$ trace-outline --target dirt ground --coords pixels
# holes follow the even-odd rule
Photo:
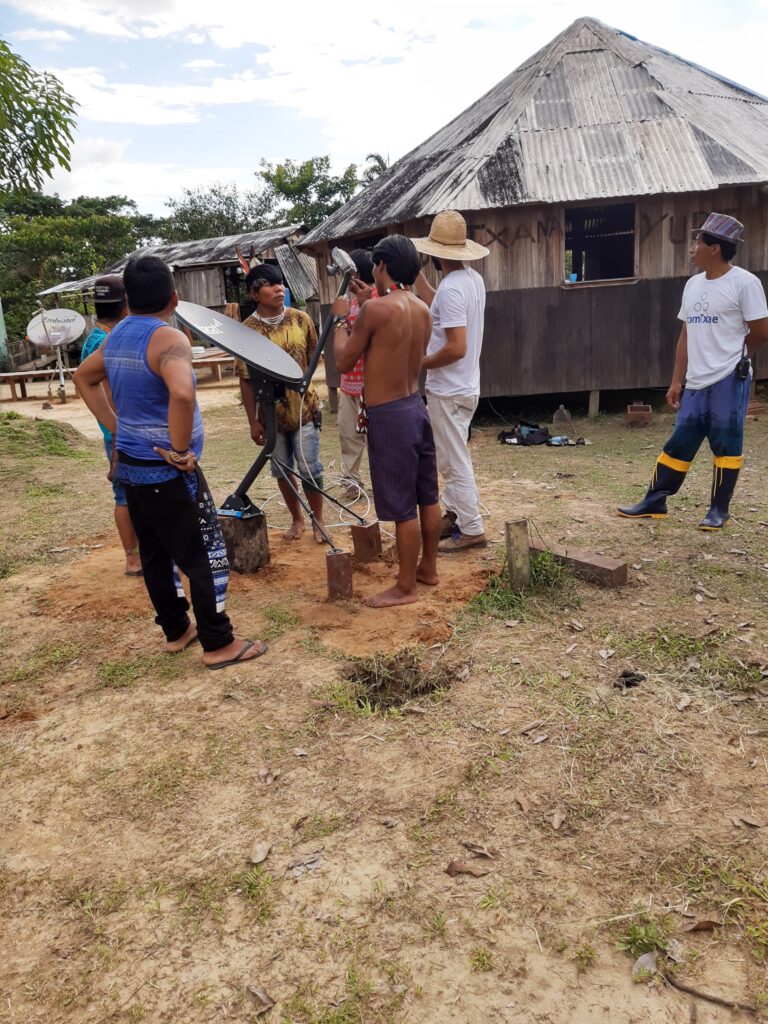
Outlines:
[[[359,601],[393,575],[388,559],[355,570],[355,598],[339,606],[326,602],[325,553],[307,534],[295,545],[281,540],[279,503],[268,502],[272,564],[256,576],[232,576],[229,609],[239,634],[267,638],[271,651],[256,663],[214,674],[203,669],[198,648],[166,656],[141,581],[122,576],[101,452],[91,430],[6,418],[0,405],[0,630],[3,640],[0,695],[0,1022],[255,1022],[342,1024],[724,1022],[762,1018],[768,1001],[768,885],[765,836],[768,829],[768,634],[766,630],[768,420],[747,423],[747,463],[734,505],[735,521],[722,536],[695,531],[708,497],[710,462],[702,452],[668,520],[637,525],[614,516],[615,503],[641,494],[672,418],[632,432],[614,417],[574,425],[593,445],[568,449],[514,449],[496,442],[501,422],[480,424],[471,441],[491,548],[440,560],[441,582],[413,606],[376,612]],[[619,590],[600,590],[541,565],[532,590],[520,598],[501,583],[503,522],[520,515],[544,540],[598,551],[628,561],[630,582]],[[254,458],[232,390],[205,389],[206,472],[217,500],[225,496]],[[413,650],[436,689],[382,712],[349,681],[351,658]],[[337,470],[336,418],[327,414],[321,453],[332,483]],[[740,1012],[680,991],[677,984],[754,1008]],[[657,973],[631,973],[635,959],[656,950]],[[642,675],[635,687],[616,686],[623,670]],[[274,488],[262,477],[253,495],[262,502]],[[336,523],[333,536],[346,546],[346,528]]]

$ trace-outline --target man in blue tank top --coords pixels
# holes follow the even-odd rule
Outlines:
[[[191,346],[185,334],[169,325],[178,300],[171,271],[158,257],[140,256],[128,261],[123,278],[130,314],[111,332],[108,345],[98,349],[81,364],[74,376],[79,391],[92,413],[113,435],[118,462],[117,477],[123,485],[137,536],[145,583],[170,653],[178,653],[199,639],[203,648],[203,663],[212,670],[251,660],[267,651],[266,643],[235,638],[224,605],[229,572],[226,550],[211,495],[198,463],[203,447],[203,425],[195,395],[196,382],[191,364]],[[190,622],[189,609],[175,566],[188,577],[196,626]],[[102,384],[108,382],[114,407],[109,404]]]

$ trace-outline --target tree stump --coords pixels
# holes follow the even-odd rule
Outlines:
[[[219,521],[226,546],[230,569],[239,573],[255,573],[261,568],[269,564],[270,559],[268,533],[266,516],[260,512],[241,517],[219,516]]]

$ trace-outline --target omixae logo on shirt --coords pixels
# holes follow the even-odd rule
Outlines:
[[[702,292],[700,296],[699,301],[694,304],[694,314],[687,316],[686,320],[687,324],[716,324],[720,321],[717,315],[708,315],[709,304],[708,297],[706,292]]]

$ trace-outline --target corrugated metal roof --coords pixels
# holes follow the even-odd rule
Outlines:
[[[291,296],[305,301],[316,296],[318,292],[317,267],[315,260],[305,254],[299,253],[288,243],[274,247],[275,256],[282,271]]]
[[[455,119],[400,160],[370,186],[306,236],[301,245],[375,232],[397,223],[433,214],[448,207],[469,211],[540,202],[573,202],[593,199],[713,189],[726,184],[768,181],[768,99],[742,86],[590,18],[582,17]]]
[[[242,234],[150,246],[130,254],[97,275],[71,282],[64,282],[37,294],[41,296],[57,293],[69,293],[89,290],[98,277],[109,273],[121,273],[130,259],[140,254],[157,256],[173,268],[185,269],[219,263],[237,263],[236,246],[248,258],[251,250],[256,256],[280,243],[296,238],[305,228],[300,224],[291,224]]]

